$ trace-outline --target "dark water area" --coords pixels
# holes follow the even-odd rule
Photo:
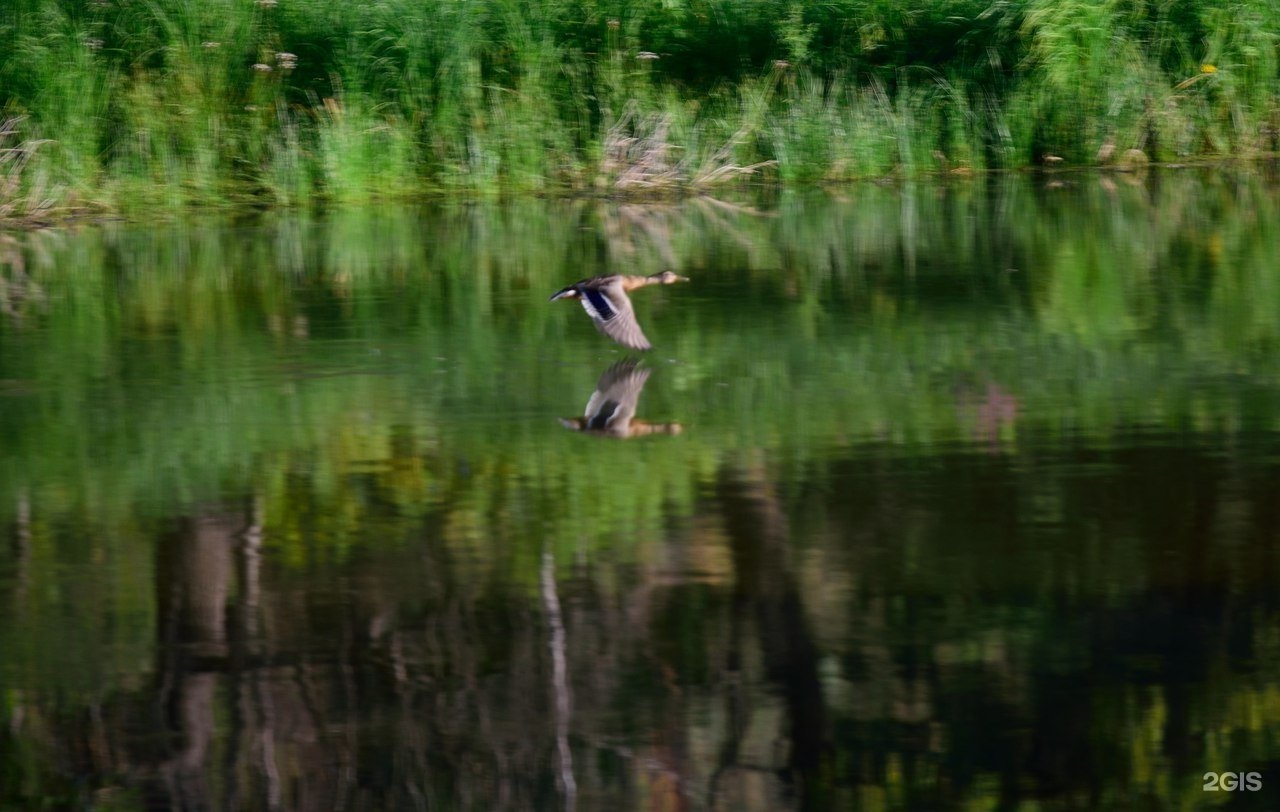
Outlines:
[[[161,224],[116,223],[0,236],[0,809],[1275,809],[1280,800],[1280,191],[1260,179],[1215,175],[1079,176],[1057,189],[1027,178],[948,186],[870,187],[731,203],[706,198],[663,205],[533,201]],[[672,268],[692,281],[632,294],[652,352],[630,354],[597,333],[577,303],[546,300],[567,282],[600,273],[655,273]],[[626,431],[584,431],[584,405],[616,383],[636,412]]]

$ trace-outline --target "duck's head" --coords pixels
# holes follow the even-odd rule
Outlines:
[[[680,276],[673,271],[667,270],[650,277],[660,284],[673,284],[679,282],[686,282],[691,281],[686,277]]]

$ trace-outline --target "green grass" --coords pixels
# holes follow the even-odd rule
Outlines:
[[[758,0],[616,3],[574,0],[376,1],[352,4],[315,0],[112,0],[15,0],[0,11],[0,114],[5,122],[0,213],[11,218],[85,207],[122,211],[220,204],[297,205],[317,200],[349,203],[438,193],[645,192],[700,188],[745,180],[788,184],[1032,167],[1053,156],[1075,166],[1143,159],[1165,161],[1273,154],[1280,138],[1279,9],[1273,4],[934,0],[931,4],[865,0],[780,4]]]

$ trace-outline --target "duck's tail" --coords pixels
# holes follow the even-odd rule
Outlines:
[[[564,298],[580,298],[580,293],[575,286],[570,286],[560,290],[550,297],[549,301],[553,301]]]

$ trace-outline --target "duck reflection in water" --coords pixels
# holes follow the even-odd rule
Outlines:
[[[679,434],[683,430],[680,423],[652,423],[635,417],[637,402],[653,370],[640,367],[637,359],[625,359],[610,366],[601,376],[586,406],[584,416],[560,419],[561,424],[569,429],[595,435],[624,439],[655,434]]]

